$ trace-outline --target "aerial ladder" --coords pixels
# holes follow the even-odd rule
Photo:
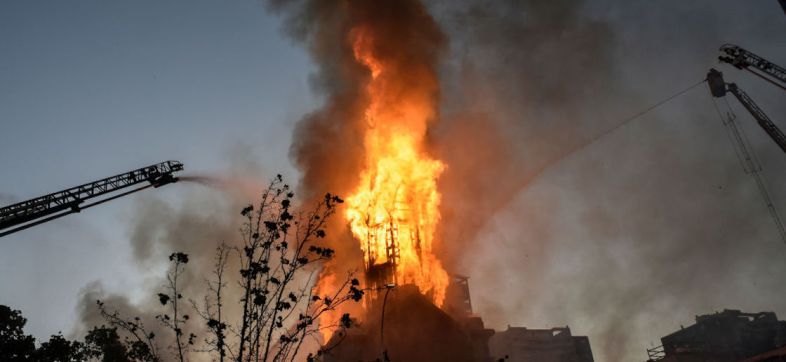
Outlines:
[[[712,95],[717,98],[724,97],[727,91],[733,94],[737,99],[751,114],[760,126],[782,150],[786,153],[786,136],[777,126],[745,92],[734,83],[725,83],[722,73],[712,68],[707,75],[707,81]]]
[[[767,207],[782,239],[786,244],[786,229],[774,204],[767,189],[764,177],[761,173],[762,169],[746,139],[736,124],[736,117],[732,111],[728,112],[725,119],[719,110],[720,115],[732,138],[735,145],[735,150],[743,165],[744,170],[754,178]],[[739,87],[734,83],[726,83],[721,72],[711,68],[706,77],[711,95],[716,98],[723,98],[728,92],[734,95],[735,97],[753,117],[759,125],[780,148],[786,154],[786,136],[758,105]],[[735,45],[727,44],[719,49],[726,54],[719,57],[719,61],[728,63],[740,69],[745,69],[782,89],[786,90],[782,84],[786,84],[786,71],[781,67]]]
[[[786,69],[740,47],[732,44],[724,44],[719,50],[726,54],[718,57],[720,61],[730,64],[739,69],[748,71],[786,91]]]
[[[0,237],[38,225],[82,210],[121,197],[152,187],[156,188],[179,181],[175,173],[183,170],[183,164],[177,161],[170,160],[134,170],[60,191],[10,205],[0,208]],[[131,189],[121,193],[116,192],[131,188]],[[89,200],[93,202],[85,204]]]
[[[730,64],[739,69],[746,70],[780,88],[786,91],[786,69],[736,45],[730,44],[723,44],[719,50],[724,54],[718,57],[719,61]],[[751,114],[760,126],[785,153],[786,151],[786,137],[783,133],[745,92],[734,83],[725,83],[721,72],[711,68],[706,78],[712,95],[717,98],[724,97],[727,91],[732,93],[738,100]]]

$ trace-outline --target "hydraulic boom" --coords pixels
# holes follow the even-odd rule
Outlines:
[[[177,161],[167,161],[92,182],[4,207],[0,209],[0,237],[88,208],[150,187],[158,187],[179,181],[174,173],[183,170],[183,164]],[[117,191],[143,183],[148,183],[147,185],[118,194],[102,198]],[[92,199],[97,199],[93,203],[85,205],[82,203]]]
[[[752,115],[760,126],[786,154],[786,137],[783,133],[756,104],[747,94],[734,83],[726,83],[723,79],[722,73],[712,68],[707,75],[707,79],[711,94],[715,97],[724,97],[727,91],[732,93],[738,100]]]
[[[729,44],[725,44],[719,49],[727,55],[720,55],[718,60],[732,65],[739,69],[747,70],[756,75],[770,82],[786,91],[786,70],[778,65],[768,61],[757,55],[735,45]],[[757,69],[758,71],[751,70],[751,68]]]
[[[760,165],[745,137],[736,124],[736,117],[730,107],[724,119],[719,109],[718,112],[729,132],[735,145],[735,149],[746,173],[751,175],[755,180],[765,203],[776,226],[782,241],[786,242],[786,227],[781,220],[780,215],[767,189],[766,182]],[[731,92],[751,114],[765,131],[782,150],[786,153],[786,138],[780,130],[754,102],[748,95],[733,83],[729,84],[725,83],[721,73],[712,68],[707,75],[707,80],[712,96],[717,97],[724,97],[727,91]]]

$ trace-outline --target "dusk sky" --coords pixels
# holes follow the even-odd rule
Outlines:
[[[743,173],[704,84],[572,154],[566,149],[542,172],[529,175],[509,201],[493,214],[452,265],[470,278],[475,310],[492,328],[503,329],[508,325],[538,328],[569,325],[575,335],[588,335],[597,361],[646,360],[645,349],[698,315],[728,308],[753,312],[774,311],[786,319],[786,244],[780,239],[752,179]],[[6,205],[165,160],[183,161],[187,174],[232,174],[254,185],[280,172],[296,184],[300,172],[289,159],[294,127],[303,116],[320,107],[323,99],[311,80],[317,69],[305,46],[282,31],[282,17],[257,0],[103,1],[8,0],[0,4],[0,205]],[[519,114],[521,122],[496,124],[512,138],[529,139],[527,124],[539,115],[553,116],[568,134],[590,140],[624,119],[703,79],[711,66],[748,92],[781,128],[786,128],[786,93],[748,73],[717,63],[718,46],[735,43],[781,65],[786,65],[786,16],[775,0],[747,1],[557,1],[578,11],[577,18],[603,24],[608,29],[603,76],[594,78],[602,88],[584,89],[568,107],[539,100],[538,89],[507,91],[506,83],[546,84],[539,73],[562,72],[560,56],[538,60],[549,68],[522,70],[521,58],[562,54],[570,42],[534,47],[512,27],[457,21],[463,2],[425,1],[451,43],[441,76],[444,114],[455,112],[461,82],[471,78],[487,81],[489,91],[477,99],[479,106],[462,106],[468,113],[495,114],[497,106]],[[140,210],[159,200],[177,211],[189,206],[189,199],[227,198],[226,193],[197,184],[179,183],[127,197],[0,239],[0,303],[22,311],[28,320],[27,331],[41,340],[59,331],[70,334],[78,324],[77,306],[84,287],[99,281],[105,291],[139,301],[159,279],[165,263],[140,263],[133,257],[132,240]],[[763,166],[774,202],[786,217],[786,155],[766,136],[736,100],[729,99]],[[523,155],[532,153],[525,141],[512,143],[510,149]],[[496,1],[478,1],[479,6],[495,14]],[[497,29],[506,40],[480,41]],[[560,142],[561,133],[548,133],[543,143]],[[525,163],[530,155],[510,160]],[[535,5],[524,11],[546,11]],[[615,343],[621,332],[629,339]],[[572,79],[580,87],[584,76]]]
[[[4,205],[170,159],[182,161],[188,173],[217,172],[235,167],[231,162],[241,154],[269,173],[295,174],[287,156],[292,125],[298,116],[315,105],[308,86],[309,62],[305,53],[279,33],[280,21],[266,12],[264,4],[256,1],[114,2],[92,1],[11,1],[0,3],[0,117],[2,121],[0,197]],[[133,290],[141,287],[147,272],[136,268],[129,257],[128,228],[138,194],[4,238],[0,254],[0,303],[19,307],[29,318],[29,330],[40,337],[59,331],[68,332],[75,320],[73,311],[80,288],[92,280],[101,279],[110,290]],[[193,189],[212,192],[199,185],[180,184],[150,192],[177,205]],[[263,185],[269,175],[258,175]]]

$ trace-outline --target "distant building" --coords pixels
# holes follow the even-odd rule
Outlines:
[[[446,297],[443,309],[460,323],[471,339],[476,361],[488,361],[490,356],[496,361],[507,356],[507,362],[593,362],[593,358],[588,337],[572,336],[569,327],[539,330],[522,327],[508,327],[507,331],[497,332],[485,328],[482,319],[473,312],[469,288],[468,277],[453,274],[451,278],[451,282],[446,292]]]
[[[723,312],[697,316],[695,324],[661,338],[662,346],[647,350],[649,358],[648,362],[684,362],[705,361],[728,362],[737,361],[754,362],[786,361],[786,326],[786,322],[778,320],[776,314],[771,312],[747,313],[736,310],[724,310]]]
[[[491,355],[495,358],[503,358],[507,356],[507,362],[594,362],[588,336],[573,336],[568,327],[547,329],[530,329],[523,327],[509,327],[504,331],[497,332],[489,339],[489,347]]]

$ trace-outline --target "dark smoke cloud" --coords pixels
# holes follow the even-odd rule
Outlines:
[[[440,255],[450,269],[473,277],[473,295],[479,312],[497,329],[509,324],[542,327],[570,324],[575,332],[589,334],[598,360],[621,361],[643,359],[645,346],[698,314],[726,307],[765,310],[784,308],[772,302],[783,299],[775,287],[784,280],[783,249],[774,238],[770,222],[749,179],[742,174],[703,89],[697,88],[667,106],[585,146],[649,105],[701,79],[714,61],[719,44],[741,38],[735,32],[758,36],[760,49],[772,48],[783,28],[746,29],[732,14],[762,18],[747,5],[672,2],[653,4],[561,0],[557,1],[430,1],[429,8],[449,40],[450,55],[441,62],[442,115],[430,133],[435,153],[449,165],[440,181],[443,194]],[[314,86],[326,99],[326,107],[299,123],[292,155],[305,173],[304,188],[331,183],[339,190],[350,187],[362,155],[359,144],[359,129],[340,120],[351,119],[357,74],[348,70],[341,15],[324,2],[289,2],[289,31],[307,44],[318,68]],[[337,169],[324,168],[327,155],[341,156]],[[346,172],[350,179],[331,179],[333,171]],[[759,149],[769,140],[752,138]],[[765,151],[765,164],[775,156]],[[733,299],[723,292],[733,288]],[[775,193],[783,205],[784,194]],[[780,172],[772,178],[784,180]]]
[[[270,5],[272,10],[285,14],[285,31],[298,41],[303,42],[314,59],[318,70],[310,79],[316,93],[324,97],[324,108],[304,117],[296,126],[290,151],[290,156],[303,173],[299,186],[307,198],[321,197],[327,191],[345,195],[354,185],[356,176],[362,164],[363,155],[363,136],[362,111],[365,99],[362,95],[362,80],[366,75],[366,70],[355,62],[351,46],[347,38],[350,25],[349,15],[342,11],[338,3],[311,1],[272,1]]]
[[[365,125],[361,122],[365,100],[362,94],[362,81],[367,75],[367,70],[355,62],[353,52],[347,35],[352,24],[349,14],[341,10],[340,2],[293,0],[289,1],[269,1],[270,10],[282,15],[284,19],[283,29],[294,40],[303,44],[314,60],[317,69],[310,79],[314,92],[322,98],[324,104],[321,108],[303,117],[296,123],[289,157],[301,172],[297,193],[306,200],[316,200],[328,192],[345,197],[355,186],[364,155],[363,137]],[[336,264],[347,270],[359,270],[362,265],[362,254],[358,246],[350,242],[352,238],[348,228],[335,218],[328,226],[328,243],[338,251]],[[337,275],[345,271],[333,270]]]
[[[419,69],[425,67],[436,68],[443,41],[442,35],[423,5],[414,0],[398,1],[287,1],[271,1],[271,9],[284,15],[286,32],[306,46],[317,68],[311,79],[315,92],[324,98],[324,105],[316,111],[306,116],[297,123],[290,153],[293,160],[303,174],[299,185],[307,197],[320,197],[327,191],[345,195],[355,188],[364,159],[363,138],[367,125],[362,117],[369,100],[363,93],[370,75],[366,66],[356,62],[349,34],[352,28],[368,26],[375,41],[375,56],[393,64],[394,70],[411,79],[402,79],[402,83],[416,83]]]
[[[440,256],[454,272],[471,265],[486,265],[491,271],[503,258],[497,255],[487,260],[467,259],[469,249],[478,246],[480,234],[490,220],[547,167],[615,124],[595,109],[613,109],[622,115],[628,108],[613,106],[611,99],[620,93],[612,59],[615,38],[611,26],[607,22],[590,19],[582,13],[582,3],[577,1],[535,2],[508,1],[489,3],[444,2],[431,4],[450,40],[451,57],[440,63],[444,98],[442,119],[431,131],[432,146],[449,167],[441,181],[443,197]],[[342,193],[353,189],[362,164],[362,138],[364,125],[359,117],[365,103],[361,91],[367,71],[357,66],[347,40],[347,31],[366,20],[340,11],[341,7],[382,8],[389,2],[336,2],[331,6],[319,1],[293,2],[274,2],[274,9],[287,15],[287,32],[308,47],[318,69],[313,79],[316,91],[325,97],[325,106],[301,120],[295,132],[292,157],[303,172],[301,187],[309,194],[333,190]],[[550,219],[532,210],[523,210],[522,215],[533,221],[543,221],[520,233],[548,240]],[[396,37],[380,43],[393,46],[392,52],[406,52],[417,47],[407,46],[418,37],[407,39],[405,31],[383,35]],[[552,248],[542,242],[523,253],[542,268]],[[483,281],[493,289],[503,280],[521,280],[508,277],[512,269],[497,269]],[[419,18],[396,17],[399,13],[387,11],[379,20],[405,27]],[[500,315],[490,316],[494,321],[504,320],[509,303],[500,302],[491,306]],[[347,261],[360,260],[357,252],[344,252]],[[415,1],[396,3],[402,7],[419,7]],[[544,200],[538,211],[548,211],[551,200]],[[346,233],[338,233],[340,243],[350,240]],[[493,245],[496,248],[510,247],[516,249],[517,245]],[[517,300],[518,296],[510,295],[505,300]]]
[[[569,0],[549,2],[523,1],[483,2],[448,2],[435,4],[451,37],[455,62],[444,70],[445,110],[443,120],[434,132],[435,141],[449,167],[442,181],[445,197],[443,239],[448,249],[461,249],[463,243],[473,240],[479,228],[544,168],[562,158],[568,152],[611,124],[593,109],[610,109],[607,98],[615,93],[615,84],[611,54],[614,38],[609,24],[587,18],[580,13],[582,2]],[[471,149],[479,152],[455,152],[460,149]],[[465,197],[475,194],[479,197]]]
[[[716,66],[717,46],[732,41],[767,54],[777,63],[784,63],[786,54],[781,37],[785,22],[750,4],[659,2],[657,7],[643,3],[565,1],[432,2],[430,6],[451,39],[451,58],[443,70],[443,119],[433,131],[433,139],[449,168],[443,178],[443,254],[452,268],[472,277],[474,304],[489,324],[502,329],[506,324],[542,327],[570,324],[574,332],[589,334],[597,360],[622,361],[646,359],[644,348],[699,314],[730,308],[786,313],[782,288],[786,269],[783,261],[786,254],[752,180],[743,174],[703,86],[586,147],[580,147],[651,104],[702,79],[709,66]],[[786,205],[786,195],[776,186],[784,184],[783,156],[755,126],[748,128],[755,149],[761,153],[777,204]],[[755,81],[745,85],[767,102],[771,91]],[[783,113],[783,101],[764,103],[771,114]],[[743,109],[737,109],[741,124],[753,124]],[[769,19],[756,28],[741,19]],[[724,71],[738,79],[744,76],[726,67]]]

